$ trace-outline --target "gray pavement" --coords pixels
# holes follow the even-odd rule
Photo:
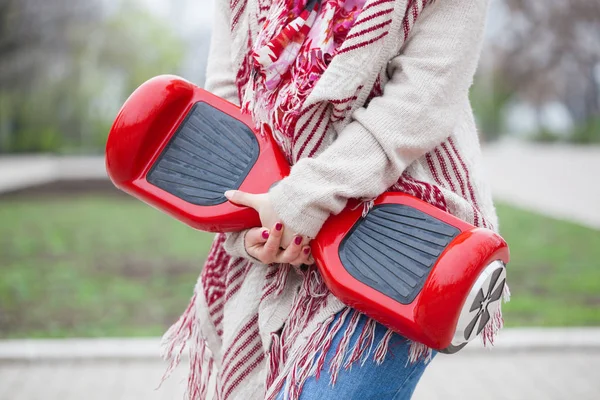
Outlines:
[[[46,361],[59,362],[90,360],[143,359],[152,361],[156,360],[160,343],[160,338],[103,338],[39,339],[14,339],[0,340],[0,362]],[[582,327],[578,328],[506,328],[501,330],[495,341],[492,352],[483,346],[480,340],[471,341],[459,354],[473,353],[486,354],[502,352],[521,352],[526,351],[533,352],[554,352],[558,350],[565,352],[575,352],[593,349],[600,352],[600,327]]]
[[[483,159],[491,185],[494,198],[517,206],[560,219],[569,220],[600,230],[600,163],[600,146],[544,145],[510,141],[507,141],[484,148]]]
[[[600,328],[513,328],[501,331],[493,350],[484,349],[478,341],[471,343],[462,351],[454,355],[438,355],[427,370],[415,393],[414,400],[497,400],[578,399],[583,400],[600,398]],[[12,340],[0,340],[0,400],[94,400],[181,399],[185,386],[186,359],[159,391],[155,391],[166,365],[157,358],[159,338],[118,339]]]
[[[103,156],[75,156],[61,157],[46,155],[32,155],[30,156],[0,156],[0,193],[8,192],[27,188],[59,181],[108,179],[105,168]]]
[[[413,400],[543,400],[565,400],[569,399],[588,400],[597,400],[600,392],[600,351],[583,351],[565,352],[558,349],[554,350],[527,352],[471,352],[449,356],[440,355],[434,359],[416,390]],[[155,361],[132,359],[91,361],[87,360],[19,362],[0,362],[0,400],[136,400],[183,399],[185,366],[180,366],[158,391],[154,390],[164,370],[165,364]]]

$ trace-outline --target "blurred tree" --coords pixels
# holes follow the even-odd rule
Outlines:
[[[587,0],[548,0],[544,1],[514,0],[504,0],[508,14],[504,25],[492,43],[495,71],[503,83],[504,91],[517,93],[519,97],[540,109],[543,104],[549,101],[558,100],[567,107],[575,125],[582,126],[590,123],[600,112],[600,88],[597,71],[600,66],[600,2]],[[600,141],[600,132],[596,133]]]
[[[102,67],[120,75],[124,82],[123,93],[128,95],[147,79],[159,73],[173,73],[177,71],[184,54],[183,43],[166,24],[145,10],[138,8],[134,2],[127,2],[119,12],[107,20],[98,42],[97,55]]]
[[[491,141],[500,138],[505,132],[504,114],[505,107],[511,98],[512,93],[506,89],[496,73],[492,72],[488,72],[488,76],[485,77],[480,74],[476,76],[474,84],[470,92],[470,98],[477,123],[483,141]]]
[[[76,38],[69,34],[74,26],[92,23],[100,18],[98,0],[0,0],[0,88],[30,87],[36,84],[37,78],[45,78],[43,71],[50,72],[54,63],[63,63],[65,58],[68,57],[73,39],[84,40],[85,38]]]
[[[97,0],[0,0],[0,152],[13,148],[34,151],[51,149],[60,141],[55,124],[56,118],[51,115],[51,119],[43,123],[48,105],[40,100],[38,88],[49,85],[57,71],[64,70],[70,58],[72,38],[68,32],[74,25],[91,23],[99,17]]]
[[[105,13],[100,0],[0,0],[0,152],[65,151],[72,152],[102,151],[111,122],[119,107],[132,90],[145,80],[160,73],[177,73],[183,53],[182,42],[164,22],[142,10],[134,0],[123,2],[120,9],[110,14]]]

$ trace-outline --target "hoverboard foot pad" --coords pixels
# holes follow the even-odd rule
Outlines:
[[[191,109],[147,175],[148,182],[175,196],[195,205],[206,206],[218,205],[225,202],[224,191],[232,189],[238,189],[256,162],[259,154],[258,142],[251,129],[240,121],[203,102],[198,102]]]
[[[409,206],[398,204],[384,204],[375,207],[363,218],[358,221],[343,241],[339,250],[340,260],[350,275],[363,283],[403,304],[410,304],[421,290],[433,266],[449,243],[459,234],[460,230]]]

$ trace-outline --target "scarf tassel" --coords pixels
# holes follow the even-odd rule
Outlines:
[[[291,373],[287,380],[283,376],[279,376],[279,382],[274,384],[276,390],[269,393],[275,393],[269,398],[274,400],[274,395],[282,388],[284,380],[286,384],[284,399],[295,400],[299,399],[304,384],[311,375],[319,379],[334,338],[340,331],[346,319],[352,314],[350,322],[343,332],[343,336],[335,351],[329,367],[330,383],[333,387],[336,383],[338,375],[342,368],[351,369],[353,364],[360,360],[362,366],[371,355],[374,342],[376,323],[373,319],[368,319],[354,345],[349,351],[349,342],[357,327],[359,319],[362,314],[347,307],[336,321],[331,317],[317,329],[313,333],[299,354],[301,355],[291,368]],[[433,350],[422,343],[410,341],[407,365],[422,361],[426,363],[430,362],[433,356]],[[485,345],[493,345],[494,339],[499,331],[503,326],[502,309],[498,309],[484,329],[481,335]],[[376,347],[373,356],[373,361],[378,365],[383,363],[388,353],[393,331],[388,329]],[[503,302],[510,301],[510,292],[507,285],[503,292]]]
[[[161,343],[161,355],[163,359],[169,363],[168,367],[163,376],[157,388],[157,390],[161,387],[162,383],[168,378],[179,364],[184,350],[186,346],[188,347],[190,360],[188,380],[185,394],[185,398],[191,400],[201,400],[206,399],[214,362],[206,343],[205,339],[202,337],[197,319],[196,304],[197,292],[195,292],[186,310],[181,316],[176,323],[172,325],[162,338]]]
[[[491,317],[491,319],[488,323],[483,329],[481,335],[483,343],[485,347],[492,346],[494,345],[494,341],[498,333],[504,326],[504,321],[501,308],[500,306],[496,311]],[[511,296],[509,287],[505,283],[503,290],[502,299],[503,303],[510,301],[510,296]]]
[[[328,369],[330,377],[330,385],[334,386],[342,369],[351,369],[354,364],[360,362],[363,366],[372,354],[373,361],[379,365],[383,362],[389,351],[389,347],[393,332],[389,329],[379,341],[373,353],[376,324],[374,320],[370,319],[366,322],[354,346],[350,348],[350,341],[355,332],[362,314],[350,308],[346,308],[336,320],[333,315],[315,329],[303,347],[296,352],[296,357],[291,357],[295,362],[291,365],[283,369],[277,379],[268,381],[266,399],[274,400],[283,387],[285,400],[299,400],[305,382],[312,376],[319,380],[325,364],[325,359],[330,352],[335,335],[342,334],[342,338],[336,347]],[[410,349],[411,355],[410,362],[416,362],[423,357],[431,359],[431,349],[419,343],[413,342]],[[349,318],[351,319],[345,329],[341,332],[344,322]]]

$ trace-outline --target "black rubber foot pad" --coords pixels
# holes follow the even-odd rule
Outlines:
[[[239,188],[258,158],[259,146],[255,135],[245,124],[204,102],[199,102],[194,105],[168,144],[147,176],[148,182],[192,204],[204,206],[210,206],[220,204],[227,201],[223,194],[226,190]]]
[[[358,221],[343,241],[339,251],[340,258],[346,270],[356,279],[403,304],[410,304],[421,290],[433,266],[448,244],[460,233],[458,229],[409,206],[393,204],[384,204],[373,208],[366,217]]]

